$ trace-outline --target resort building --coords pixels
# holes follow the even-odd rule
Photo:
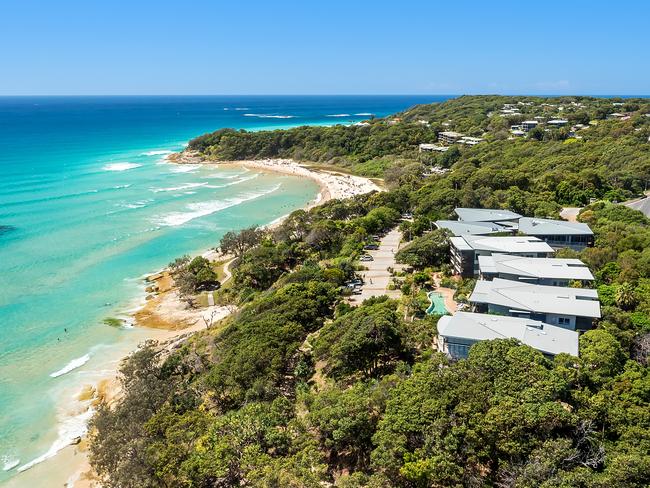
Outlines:
[[[520,125],[522,131],[527,132],[535,128],[536,128],[539,123],[537,120],[529,120],[525,121],[522,121]]]
[[[576,250],[580,250],[594,245],[594,237],[593,233],[587,224],[575,222],[537,218],[523,217],[519,219],[519,232],[530,236],[534,236],[546,242],[555,249],[564,248],[570,248]]]
[[[547,125],[554,127],[560,127],[564,126],[568,124],[568,120],[562,119],[552,119],[547,122]]]
[[[419,152],[431,151],[438,152],[445,152],[450,148],[447,146],[440,146],[435,144],[423,143],[419,145]]]
[[[506,226],[514,226],[522,216],[509,210],[495,209],[463,208],[458,207],[454,211],[458,216],[460,221],[471,222],[488,222],[497,223]]]
[[[533,258],[505,255],[494,255],[490,256],[479,256],[479,277],[483,280],[490,280],[497,278],[542,285],[566,287],[572,282],[579,282],[583,285],[594,280],[594,276],[586,265],[578,259],[542,258]]]
[[[455,273],[465,277],[473,277],[479,275],[479,256],[490,256],[494,254],[506,254],[533,258],[542,257],[550,257],[555,252],[548,244],[534,237],[526,236],[507,236],[503,237],[474,235],[465,235],[450,238],[451,262]]]
[[[502,233],[512,233],[512,228],[491,222],[472,222],[445,220],[435,221],[436,227],[450,230],[455,236],[476,235],[488,235]]]
[[[601,317],[599,301],[597,291],[593,289],[587,289],[538,285],[496,278],[492,281],[478,280],[469,300],[477,312],[485,312],[493,314],[531,319],[572,330],[586,330],[591,328],[594,320]]]
[[[451,131],[443,131],[438,133],[438,141],[447,144],[453,144],[463,137],[463,134],[457,132]]]
[[[465,312],[458,312],[452,316],[444,316],[439,319],[437,327],[438,331],[438,350],[455,359],[466,358],[470,347],[477,342],[485,340],[513,338],[541,352],[549,358],[561,353],[566,353],[578,357],[578,333],[574,331],[530,319]]]
[[[459,143],[471,146],[478,144],[484,141],[484,139],[475,137],[464,136],[459,139]]]

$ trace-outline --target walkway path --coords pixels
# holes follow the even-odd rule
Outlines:
[[[387,268],[392,268],[398,271],[402,269],[402,265],[396,264],[395,259],[395,254],[398,250],[402,237],[401,231],[394,229],[381,239],[378,250],[366,252],[375,260],[361,263],[369,269],[359,273],[365,282],[360,295],[352,295],[350,298],[350,304],[359,304],[366,299],[378,296],[387,295],[392,298],[398,298],[402,295],[400,290],[389,290],[388,288],[391,281],[391,274]]]

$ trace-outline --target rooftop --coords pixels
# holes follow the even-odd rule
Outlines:
[[[593,233],[587,224],[578,222],[571,222],[559,220],[555,220],[538,218],[522,217],[519,221],[519,231],[525,234],[534,235],[593,235]]]
[[[455,137],[459,138],[463,136],[463,134],[453,131],[443,131],[438,134],[448,137]]]
[[[502,232],[508,232],[509,229],[501,225],[491,222],[470,222],[446,220],[437,220],[435,223],[438,228],[443,228],[451,230],[455,236],[472,235],[487,235]]]
[[[496,278],[492,281],[478,280],[469,299],[472,303],[485,303],[503,306],[516,310],[543,313],[551,313],[583,317],[600,318],[600,304],[596,290],[590,289],[537,285]]]
[[[480,341],[495,339],[514,338],[527,345],[548,354],[555,355],[561,353],[567,353],[578,357],[578,333],[574,331],[532,320],[520,318],[465,312],[458,312],[452,316],[442,316],[437,324],[438,331],[441,336]]]
[[[455,208],[455,212],[461,221],[480,222],[498,222],[504,220],[515,220],[521,218],[521,215],[508,210],[496,209],[461,208]]]
[[[499,253],[554,253],[553,248],[543,241],[535,237],[529,236],[501,236],[497,237],[493,236],[467,235],[460,237],[452,237],[450,240],[455,247],[462,250],[476,250],[489,251]]]
[[[594,280],[594,276],[586,265],[578,259],[540,258],[530,258],[518,256],[502,255],[496,255],[488,256],[479,256],[479,268],[482,273],[500,273],[516,275],[522,277],[556,279],[581,280],[590,281]]]

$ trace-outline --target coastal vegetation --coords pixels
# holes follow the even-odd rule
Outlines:
[[[463,97],[436,105],[418,106],[403,113],[351,127],[309,127],[269,132],[221,131],[192,140],[190,149],[216,159],[288,157],[346,168],[353,172],[384,176],[389,189],[292,213],[273,230],[248,229],[228,234],[218,247],[237,255],[232,279],[217,296],[239,308],[221,327],[200,332],[166,355],[151,343],[133,355],[122,366],[123,399],[114,406],[101,405],[92,423],[91,463],[106,486],[269,487],[445,487],[449,486],[544,487],[645,487],[650,478],[650,218],[615,202],[641,194],[650,178],[650,101],[569,97],[547,99],[528,97]],[[602,318],[595,328],[580,336],[580,357],[559,354],[552,360],[513,339],[475,343],[466,360],[452,361],[432,348],[438,317],[414,312],[434,270],[465,295],[471,280],[452,282],[448,269],[448,233],[432,229],[432,221],[450,217],[455,206],[504,207],[525,215],[556,217],[564,205],[582,206],[578,219],[592,226],[596,246],[577,252],[563,249],[558,256],[580,258],[593,270],[602,304]],[[408,241],[396,257],[413,268],[404,279],[403,299],[373,298],[354,308],[346,301],[345,282],[354,276],[356,260],[373,236],[400,225]],[[498,114],[503,105],[522,102],[521,118],[541,113],[556,116],[561,105],[564,118],[587,125],[576,138],[561,130],[509,139],[507,119]],[[418,144],[436,141],[439,131],[449,128],[485,138],[484,142],[435,155],[418,153]],[[174,273],[191,273],[195,292],[214,277],[196,260],[182,259],[171,266]],[[613,103],[630,118],[606,120]],[[412,222],[399,219],[404,212],[412,213]],[[451,169],[431,174],[429,167]]]

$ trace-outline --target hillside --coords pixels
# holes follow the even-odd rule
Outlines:
[[[208,158],[226,160],[282,157],[345,168],[358,174],[384,177],[389,190],[294,212],[277,228],[255,236],[233,267],[233,278],[219,293],[220,301],[240,308],[226,323],[197,334],[167,357],[151,346],[134,354],[122,368],[125,397],[118,405],[101,407],[93,422],[91,463],[107,486],[406,487],[489,486],[508,487],[645,487],[650,483],[650,218],[616,203],[642,193],[650,179],[650,100],[576,98],[490,97],[462,97],[435,105],[414,107],[400,114],[354,126],[308,127],[269,132],[219,131],[193,139],[188,148]],[[427,290],[432,288],[435,272],[463,303],[473,281],[451,278],[448,233],[432,229],[432,221],[450,217],[454,207],[506,208],[527,216],[556,217],[563,206],[584,206],[578,218],[594,230],[596,246],[580,251],[561,250],[559,256],[581,258],[594,272],[603,312],[595,327],[580,336],[580,357],[558,354],[553,360],[513,339],[486,340],[473,345],[468,358],[454,361],[434,349],[438,316],[425,314]],[[413,267],[395,278],[395,286],[402,291],[402,299],[373,298],[354,308],[347,303],[346,283],[353,278],[365,243],[398,225],[410,242],[400,257]],[[435,144],[444,130],[484,139],[474,145],[454,144],[443,151],[420,151],[419,144]],[[511,128],[539,116],[539,126],[518,137]],[[403,213],[413,213],[412,221],[400,219]],[[549,120],[567,120],[557,128]]]

